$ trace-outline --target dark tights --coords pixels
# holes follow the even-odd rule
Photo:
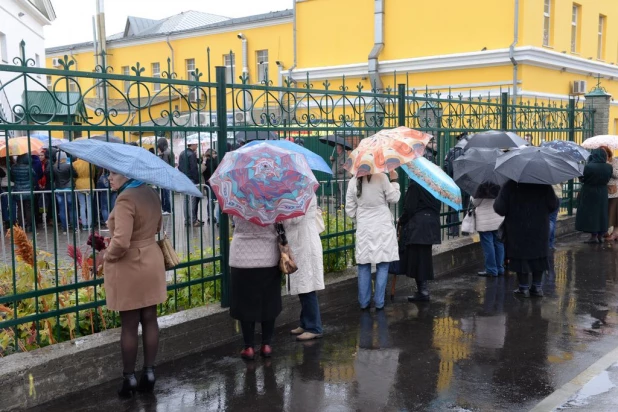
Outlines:
[[[134,373],[138,349],[138,327],[141,322],[142,328],[142,339],[144,355],[144,367],[153,367],[158,348],[159,338],[159,331],[156,306],[152,306],[139,309],[120,312],[121,321],[122,325],[120,342],[123,362],[123,373]]]
[[[241,321],[241,328],[244,340],[245,348],[254,347],[255,339],[255,322],[251,321]],[[261,322],[262,330],[262,345],[269,345],[272,339],[274,332],[275,319],[271,321],[265,321]]]

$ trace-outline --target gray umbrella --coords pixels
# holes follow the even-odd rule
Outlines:
[[[458,186],[468,193],[475,197],[479,197],[477,191],[481,185],[489,186],[494,185],[499,187],[509,179],[495,172],[496,159],[504,154],[500,149],[477,148],[471,148],[453,162],[454,175],[454,179]]]
[[[496,172],[506,177],[519,183],[548,184],[552,185],[564,182],[582,175],[584,165],[577,162],[570,157],[556,150],[546,147],[528,147],[514,150],[498,158],[496,162]]]
[[[485,132],[479,133],[470,137],[465,147],[466,150],[476,147],[506,149],[515,148],[528,145],[528,142],[523,139],[516,134],[511,132],[499,131],[489,131]]]

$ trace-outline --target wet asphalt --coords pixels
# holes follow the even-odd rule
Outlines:
[[[287,333],[294,325],[278,328],[273,347],[274,357],[247,363],[239,358],[240,341],[159,366],[157,370],[158,382],[153,394],[120,401],[115,393],[118,382],[112,382],[36,407],[32,411],[253,411],[497,411],[526,411],[617,346],[618,296],[617,273],[618,245],[584,245],[578,237],[562,239],[552,259],[553,268],[544,279],[545,299],[522,299],[514,297],[515,275],[487,279],[476,276],[476,268],[443,276],[431,284],[432,302],[420,304],[407,303],[404,291],[383,311],[360,312],[355,301],[342,310],[323,314],[324,339],[299,344]]]

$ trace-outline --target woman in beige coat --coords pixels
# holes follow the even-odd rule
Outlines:
[[[159,334],[156,305],[165,302],[167,295],[164,261],[162,253],[154,237],[160,230],[162,223],[161,205],[158,194],[151,188],[144,184],[111,172],[109,178],[111,189],[119,192],[116,203],[107,223],[111,234],[111,240],[104,256],[104,282],[108,309],[119,311],[122,325],[120,342],[123,362],[123,381],[118,391],[120,396],[131,396],[136,390],[146,392],[152,391],[155,382],[154,363],[158,348]],[[138,348],[138,327],[141,323],[144,355],[144,366],[141,378],[138,385],[134,372]]]

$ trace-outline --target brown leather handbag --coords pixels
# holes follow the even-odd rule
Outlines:
[[[164,233],[163,237],[157,242],[162,252],[164,259],[165,269],[170,270],[174,268],[180,264],[180,260],[171,242],[166,233]]]
[[[618,193],[618,186],[614,184],[610,185],[607,185],[608,190],[608,194],[611,195]]]

